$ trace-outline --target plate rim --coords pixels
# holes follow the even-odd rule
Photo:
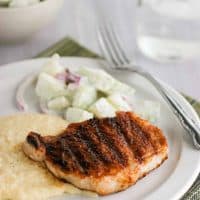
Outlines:
[[[184,195],[188,190],[194,182],[198,176],[200,171],[200,155],[198,161],[198,162],[195,172],[194,170],[190,178],[191,179],[188,179],[184,186],[178,190],[176,192],[171,199],[178,199]],[[186,105],[183,106],[186,106],[188,110],[189,109],[192,114],[194,118],[199,119],[198,115],[194,109],[184,97],[175,89],[168,84],[162,81],[158,78],[159,81],[168,89],[178,97],[178,99],[181,99],[182,103]],[[34,59],[28,59],[20,61],[10,63],[6,64],[0,66],[0,71],[7,69],[8,70],[14,66],[12,65],[18,65],[23,64],[27,62],[33,62],[37,60],[38,62],[42,62],[43,61],[48,60],[48,58],[36,58]],[[104,60],[100,59],[89,58],[81,57],[67,56],[65,57],[61,57],[61,60],[70,60],[68,59],[75,60],[77,59],[82,60],[88,60],[90,63],[90,61],[95,62],[105,62]],[[156,194],[156,190],[151,193],[150,195],[150,199],[155,192]],[[98,63],[99,66],[100,63]],[[163,187],[162,185],[161,187]],[[146,200],[146,197],[145,198]]]

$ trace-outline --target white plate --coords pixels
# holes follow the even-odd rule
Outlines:
[[[146,199],[149,200],[171,200],[180,198],[189,188],[197,177],[200,170],[200,153],[193,148],[190,139],[165,103],[152,86],[147,81],[135,74],[131,74],[126,72],[111,72],[113,75],[136,88],[137,92],[136,94],[137,98],[145,98],[159,101],[161,104],[161,117],[159,125],[167,138],[169,146],[169,159],[160,167],[141,180],[135,185],[122,192],[99,198],[103,200],[134,200]],[[16,87],[25,76],[40,69],[41,66],[47,59],[38,59],[15,63],[0,67],[0,92],[1,96],[0,101],[0,116],[19,112],[16,108],[14,99]],[[68,57],[61,60],[66,67],[74,68],[82,66],[93,67],[102,67],[102,63],[98,60],[72,57]],[[166,85],[174,96],[182,103],[187,111],[195,120],[198,116],[189,104],[173,89]]]

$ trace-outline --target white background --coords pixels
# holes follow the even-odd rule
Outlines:
[[[134,0],[66,0],[62,10],[54,21],[27,41],[19,44],[0,45],[0,65],[20,60],[31,58],[57,41],[66,36],[71,36],[89,48],[97,52],[100,52],[97,41],[95,31],[96,20],[94,16],[98,13],[94,7],[94,3],[98,4],[98,10],[103,10],[103,17],[115,24],[115,28],[119,33],[122,39],[122,43],[131,59],[136,63],[146,68],[158,77],[174,87],[176,89],[194,97],[200,100],[200,60],[192,60],[179,63],[159,63],[144,57],[137,49],[134,36],[136,4]]]

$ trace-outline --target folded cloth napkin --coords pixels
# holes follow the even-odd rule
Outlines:
[[[97,58],[101,57],[99,56],[93,52],[82,46],[73,40],[73,39],[67,37],[65,38],[46,50],[37,55],[36,57],[47,57],[51,56],[56,53],[57,53],[61,56],[75,56],[86,57]],[[200,200],[200,175],[195,182],[185,195],[180,199],[182,200]],[[200,116],[200,102],[198,102],[192,98],[184,95],[185,97],[194,108]]]

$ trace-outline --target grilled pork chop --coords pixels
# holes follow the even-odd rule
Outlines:
[[[69,125],[64,132],[56,136],[49,136],[43,137],[38,134],[33,132],[29,133],[23,146],[24,153],[35,161],[45,162],[48,169],[57,177],[73,184],[79,188],[94,191],[101,195],[104,195],[120,191],[125,189],[154,169],[161,165],[164,160],[167,159],[167,152],[168,148],[166,140],[161,131],[161,130],[130,112],[118,112],[114,118],[91,119],[80,123],[74,123]]]

